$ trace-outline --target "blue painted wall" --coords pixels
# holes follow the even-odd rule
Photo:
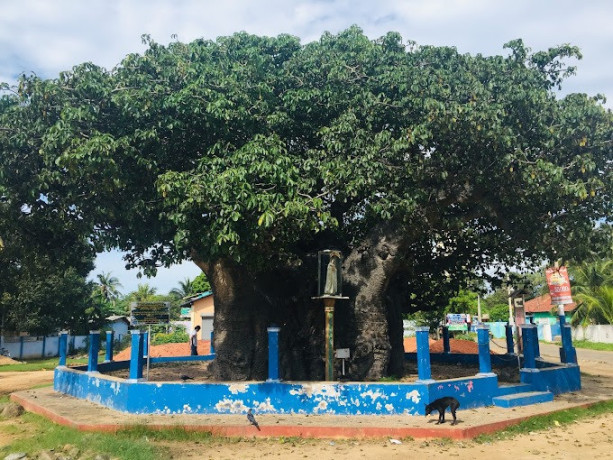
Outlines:
[[[381,415],[399,414],[420,415],[425,414],[425,404],[442,396],[454,396],[460,401],[462,409],[489,405],[497,387],[497,377],[475,377],[443,381],[426,384],[376,383],[327,383],[323,382],[301,383],[267,382],[195,383],[131,382],[97,373],[90,373],[68,368],[57,368],[55,372],[54,390],[91,401],[120,411],[133,413],[196,414],[241,414],[252,408],[258,413],[290,414]]]
[[[545,367],[537,369],[520,369],[520,382],[529,384],[537,391],[549,391],[555,394],[577,391],[581,389],[580,367],[576,365],[569,364],[555,367]]]
[[[97,403],[116,410],[130,413],[175,414],[243,414],[251,407],[256,413],[360,415],[423,415],[427,403],[444,396],[453,396],[461,402],[460,410],[491,405],[493,397],[518,391],[551,391],[555,394],[579,390],[581,386],[579,367],[575,365],[558,365],[537,360],[537,369],[521,369],[521,385],[499,387],[497,375],[490,374],[424,383],[405,383],[265,382],[191,383],[131,381],[113,377],[97,372],[87,372],[87,366],[76,368],[59,367],[55,369],[54,389],[59,392]],[[431,354],[431,360],[469,364],[478,363],[478,355],[443,354]],[[129,367],[130,361],[100,363],[98,370],[102,372]],[[152,362],[196,360],[211,360],[215,355],[193,357],[152,359]],[[500,364],[517,365],[517,360],[491,354],[493,363],[501,357]],[[415,358],[410,353],[407,358]]]

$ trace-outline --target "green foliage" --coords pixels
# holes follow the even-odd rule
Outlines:
[[[183,329],[175,331],[168,333],[157,333],[153,335],[152,345],[157,345],[169,343],[185,343],[189,341],[189,334]]]
[[[494,322],[509,322],[509,309],[508,304],[495,304],[483,310],[485,313],[489,314],[489,321]]]
[[[156,295],[157,288],[151,286],[147,283],[142,284],[138,284],[137,290],[132,292],[128,295],[128,299],[132,302],[142,302],[153,301],[157,300]]]
[[[586,262],[576,267],[571,267],[570,273],[573,298],[578,306],[574,313],[571,321],[573,325],[604,324],[613,324],[613,260],[608,259]]]
[[[206,292],[211,290],[210,282],[208,280],[205,274],[201,273],[194,279],[192,283],[193,291],[196,293],[201,293]]]
[[[472,315],[477,315],[478,311],[478,293],[461,289],[457,295],[449,299],[449,302],[445,310],[445,313],[468,313]]]
[[[414,321],[418,327],[423,326],[428,326],[432,330],[436,330],[440,324],[443,320],[444,316],[443,312],[439,310],[423,310],[413,313],[407,314],[403,317],[408,320]]]
[[[24,74],[15,89],[0,96],[0,193],[4,215],[19,223],[30,220],[88,239],[97,250],[113,247],[128,251],[127,265],[152,275],[157,268],[190,258],[206,264],[225,258],[253,267],[293,263],[329,243],[351,250],[373,232],[390,224],[403,235],[404,278],[412,281],[409,309],[442,307],[472,273],[490,266],[564,258],[581,259],[612,240],[594,223],[610,218],[613,181],[610,148],[613,115],[603,107],[602,98],[573,93],[559,100],[553,92],[574,69],[565,62],[581,55],[569,44],[533,53],[519,39],[509,43],[507,56],[472,56],[448,47],[419,46],[392,32],[371,41],[355,26],[335,35],[326,33],[318,41],[302,46],[294,36],[260,37],[241,32],[228,37],[162,46],[148,39],[145,53],[128,55],[112,72],[86,62],[50,80]]]
[[[183,299],[192,295],[198,291],[195,291],[193,282],[187,278],[185,280],[179,283],[179,287],[171,290],[169,294],[179,300]]]
[[[469,332],[471,333],[464,333],[458,334],[456,332],[453,336],[454,339],[463,340],[474,342],[476,342],[477,337],[477,333],[473,332]]]

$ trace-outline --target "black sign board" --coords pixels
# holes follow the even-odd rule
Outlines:
[[[170,302],[133,302],[131,305],[131,323],[133,326],[146,325],[168,324],[170,320]]]

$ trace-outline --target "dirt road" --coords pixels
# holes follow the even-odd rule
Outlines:
[[[12,392],[33,388],[43,385],[52,384],[54,372],[52,371],[34,371],[30,372],[0,372],[0,396],[6,395]]]

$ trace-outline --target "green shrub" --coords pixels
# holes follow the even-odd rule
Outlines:
[[[189,341],[189,335],[183,330],[167,333],[158,333],[154,335],[151,340],[152,345],[159,345],[169,343],[184,343]]]

